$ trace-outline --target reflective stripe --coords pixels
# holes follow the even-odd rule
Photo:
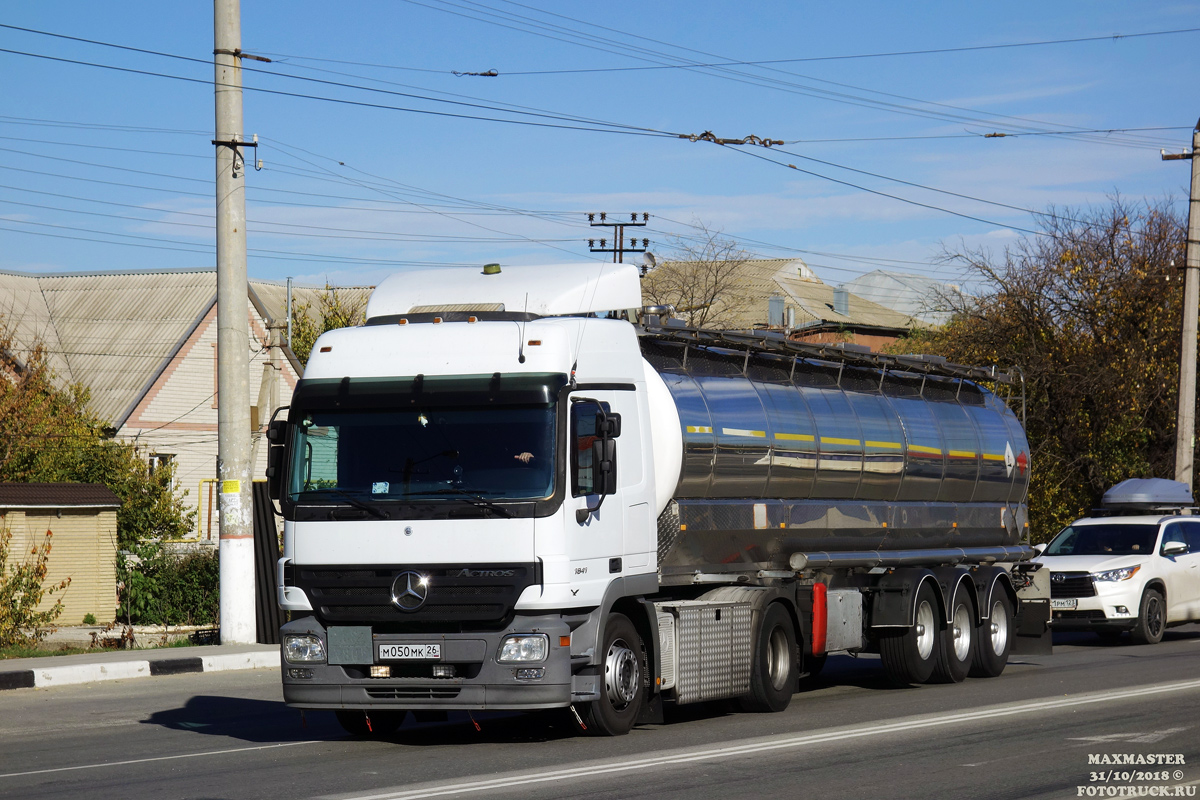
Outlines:
[[[983,459],[991,461],[998,461],[1003,462],[1006,460],[1004,455],[991,454],[983,453]]]
[[[914,453],[930,455],[941,456],[942,454],[941,450],[937,448],[912,444],[911,443],[908,447],[909,452]]]
[[[876,441],[870,441],[866,441],[866,446],[870,447],[886,449],[894,449],[898,450],[903,447],[900,443]]]
[[[729,428],[722,428],[722,434],[732,436],[738,436],[760,438],[765,438],[765,431]]]
[[[829,444],[855,446],[861,446],[860,440],[831,437],[821,437],[821,444]]]
[[[712,433],[713,431],[712,427],[706,426],[695,426],[689,425],[686,429],[688,433]]]
[[[780,440],[795,441],[802,441],[811,442],[815,441],[815,436],[808,434],[782,433],[775,433],[774,435],[776,439]]]
[[[953,458],[976,458],[976,453],[969,451],[952,450],[948,451],[948,455]]]

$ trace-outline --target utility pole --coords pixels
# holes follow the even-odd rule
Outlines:
[[[242,89],[240,37],[240,0],[214,0],[214,67],[216,174],[216,219],[218,362],[218,469],[220,508],[219,549],[220,643],[252,643],[256,640],[255,611],[252,489],[250,456],[249,335],[246,248],[245,163],[241,148],[254,145],[243,141]]]
[[[591,252],[613,252],[613,263],[623,263],[623,254],[627,252],[645,252],[649,244],[649,239],[642,238],[642,246],[638,248],[638,241],[636,237],[631,237],[629,246],[625,246],[625,227],[642,227],[647,226],[649,215],[643,212],[639,223],[637,213],[631,213],[629,222],[609,222],[607,213],[588,213],[589,224],[593,227],[609,227],[614,228],[613,246],[608,248],[608,238],[600,238],[598,248],[595,239],[589,239],[588,242]],[[643,276],[646,270],[643,266]]]
[[[1176,452],[1176,479],[1192,489],[1195,446],[1195,426],[1198,314],[1200,307],[1200,158],[1195,157],[1200,147],[1200,120],[1193,131],[1192,153],[1178,154],[1162,153],[1162,160],[1191,160],[1191,182],[1185,260],[1185,275]]]

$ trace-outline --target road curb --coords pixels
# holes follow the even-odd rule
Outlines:
[[[248,652],[211,654],[203,656],[135,659],[130,660],[65,664],[40,664],[31,669],[0,671],[0,690],[49,687],[125,679],[219,671],[278,668],[280,663],[280,651],[274,649]]]

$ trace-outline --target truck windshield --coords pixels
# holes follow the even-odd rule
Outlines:
[[[555,404],[533,405],[427,407],[401,411],[362,409],[303,412],[295,426],[288,490],[292,502],[310,501],[357,504],[390,501],[418,502],[545,499],[553,494],[555,475]]]
[[[1152,553],[1159,527],[1155,524],[1106,523],[1089,525],[1069,526],[1059,533],[1046,549],[1045,555],[1130,555]]]

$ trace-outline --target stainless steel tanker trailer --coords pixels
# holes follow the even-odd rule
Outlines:
[[[376,735],[396,728],[409,710],[569,708],[588,733],[623,734],[640,720],[660,720],[663,706],[737,697],[748,710],[779,711],[830,653],[877,652],[888,677],[901,684],[998,676],[1013,649],[1046,650],[1049,589],[1027,542],[1028,445],[1020,421],[996,389],[1021,399],[1020,384],[998,370],[957,366],[932,357],[879,355],[852,346],[803,344],[777,333],[700,331],[637,310],[641,302],[637,271],[628,265],[412,270],[388,279],[371,296],[366,325],[322,335],[286,410],[270,427],[269,487],[286,521],[278,600],[291,619],[282,627],[284,700],[295,707],[333,709],[348,731]]]

